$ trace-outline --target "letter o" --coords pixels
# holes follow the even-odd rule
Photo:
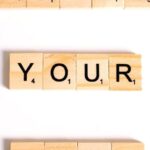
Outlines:
[[[58,82],[62,82],[63,81],[67,78],[68,74],[68,70],[66,66],[67,65],[65,65],[61,63],[56,63],[58,64],[55,64],[52,66],[50,76],[51,74],[52,79]],[[61,78],[56,78],[54,74],[55,67],[56,69],[58,67],[62,67],[64,69],[65,73],[63,77]]]

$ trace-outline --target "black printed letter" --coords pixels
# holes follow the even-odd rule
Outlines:
[[[35,63],[30,63],[26,70],[24,68],[22,64],[20,63],[18,63],[18,64],[22,71],[24,75],[24,79],[22,80],[27,81],[27,75],[29,71],[33,65]]]
[[[130,82],[132,82],[132,80],[128,74],[131,72],[131,66],[127,64],[116,64],[116,81],[119,82],[120,82],[120,76],[121,74],[125,76],[128,80]],[[122,67],[126,67],[127,69],[127,71],[120,71],[121,66]]]
[[[51,75],[52,79],[58,82],[62,82],[63,81],[67,78],[68,74],[68,70],[66,66],[63,64],[59,63],[54,65],[52,66],[54,67],[52,67],[50,75]],[[65,72],[64,77],[60,78],[61,79],[56,78],[54,74],[54,71],[56,67],[62,67],[63,68]]]
[[[84,71],[85,75],[85,79],[90,82],[94,82],[98,80],[99,78],[99,64],[96,64],[96,77],[94,79],[90,79],[88,76],[88,64],[85,64],[85,73]]]

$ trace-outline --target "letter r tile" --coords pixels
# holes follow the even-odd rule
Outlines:
[[[141,90],[141,57],[140,55],[132,54],[111,54],[109,58],[109,70],[110,86],[110,90]]]
[[[10,56],[10,64],[9,81],[9,88],[12,89],[42,89],[42,76],[43,54],[41,53],[11,53]]]
[[[75,89],[76,87],[76,54],[62,53],[64,54],[59,53],[61,54],[51,53],[46,53],[48,54],[44,54],[44,69],[43,73],[44,89]]]
[[[108,55],[102,54],[77,54],[77,88],[80,89],[109,89],[108,69]]]

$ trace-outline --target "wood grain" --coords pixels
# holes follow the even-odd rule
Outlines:
[[[150,7],[150,0],[0,0],[0,8],[26,8],[24,7],[31,8],[86,8],[99,7],[103,8],[110,7],[119,7],[123,8],[138,7]]]

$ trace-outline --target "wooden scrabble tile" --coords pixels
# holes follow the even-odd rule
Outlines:
[[[92,0],[60,0],[60,8],[72,8],[70,7],[74,8],[78,8],[83,7],[91,8]]]
[[[13,7],[11,8],[16,7],[26,7],[26,0],[0,0],[0,7],[3,8],[10,8]]]
[[[77,142],[46,142],[45,145],[45,150],[78,150],[77,147]]]
[[[76,87],[76,55],[74,54],[66,54],[68,53],[63,54],[47,53],[49,54],[44,54],[44,68],[43,77],[44,85],[44,89],[75,89]]]
[[[124,9],[124,0],[92,0],[92,6],[95,7],[123,7]]]
[[[124,0],[124,4],[125,8],[128,7],[150,7],[150,0]]]
[[[112,144],[112,150],[144,150],[144,145],[142,143],[136,142],[115,142],[113,143]]]
[[[108,71],[108,56],[103,54],[77,54],[77,88],[80,89],[109,89]]]
[[[39,7],[43,8],[41,7],[54,8],[59,8],[59,0],[27,0],[27,7],[38,7],[41,8]]]
[[[79,142],[78,145],[78,150],[111,150],[111,143],[99,142]]]
[[[10,150],[44,150],[44,142],[12,142],[10,148]]]
[[[9,85],[11,89],[41,89],[42,87],[42,72],[43,54],[41,53],[11,53],[10,56],[10,78]]]
[[[118,55],[110,55],[109,60],[109,71],[110,89],[113,90],[141,90],[141,57],[140,55],[132,54],[122,54]]]

